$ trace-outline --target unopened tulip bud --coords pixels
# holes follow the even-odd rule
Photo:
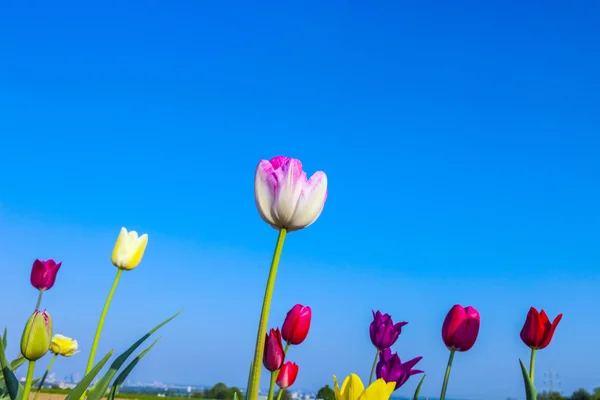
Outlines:
[[[289,362],[285,362],[279,371],[276,380],[276,384],[282,389],[288,388],[293,385],[297,377],[298,371],[298,365],[295,363]]]
[[[477,338],[480,326],[480,314],[475,308],[470,306],[466,307],[457,304],[452,307],[445,318],[442,329],[442,336],[444,343],[449,350],[453,350],[461,352],[467,351],[472,348]]]
[[[281,338],[281,334],[279,328],[275,329],[271,329],[269,334],[266,337],[264,350],[263,357],[263,363],[266,369],[273,372],[281,368],[284,361],[285,356],[285,352],[283,346]]]
[[[29,319],[23,332],[21,340],[21,353],[28,361],[35,361],[43,357],[49,350],[52,339],[52,320],[49,314],[45,311],[41,312],[36,310]]]
[[[57,273],[61,266],[61,262],[57,263],[51,259],[44,261],[36,259],[33,264],[30,279],[32,286],[39,290],[48,290],[53,287],[56,277]]]
[[[126,228],[122,227],[115,245],[112,255],[112,264],[123,270],[131,270],[135,268],[140,264],[146,248],[148,240],[148,235],[144,234],[138,237],[138,233],[135,231],[128,232]]]
[[[297,345],[303,342],[306,338],[310,329],[311,317],[311,308],[307,306],[303,306],[297,303],[287,314],[281,330],[283,340],[292,345]]]

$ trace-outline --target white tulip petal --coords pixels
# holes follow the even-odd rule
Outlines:
[[[262,219],[275,228],[278,229],[275,218],[272,213],[273,207],[275,203],[275,189],[276,185],[275,181],[274,172],[270,162],[265,160],[262,160],[257,167],[255,175],[255,200],[257,209]]]
[[[295,159],[289,159],[275,172],[278,179],[278,184],[276,192],[276,201],[273,209],[273,213],[278,223],[283,227],[287,227],[295,214],[299,198],[302,192],[302,189],[306,181],[306,176],[302,169],[302,165],[300,161]]]
[[[309,226],[317,220],[323,210],[327,195],[327,176],[323,171],[317,171],[304,186],[300,198],[298,199],[297,210],[292,220],[290,221],[288,231],[298,230]]]

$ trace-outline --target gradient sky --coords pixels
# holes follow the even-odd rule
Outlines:
[[[409,321],[395,347],[403,360],[423,355],[420,367],[428,372],[423,394],[438,395],[448,354],[440,338],[442,320],[452,304],[474,305],[483,316],[479,340],[472,350],[455,358],[448,396],[491,399],[523,395],[518,359],[530,356],[518,335],[529,306],[543,307],[552,316],[565,313],[551,345],[537,356],[538,389],[543,389],[543,371],[558,372],[564,392],[600,385],[597,373],[600,360],[598,299],[600,251],[600,112],[600,4],[594,1],[498,2],[307,1],[303,2],[50,2],[6,3],[0,15],[0,234],[2,253],[2,323],[9,327],[10,355],[17,356],[20,331],[37,298],[28,280],[34,258],[63,260],[57,283],[43,301],[54,317],[55,331],[78,339],[83,353],[55,363],[57,375],[83,370],[99,313],[116,270],[110,263],[112,247],[121,225],[150,234],[149,247],[140,268],[124,274],[110,310],[99,351],[122,350],[157,323],[184,306],[184,313],[161,331],[162,340],[132,374],[133,379],[188,383],[245,385],[267,272],[277,233],[259,218],[253,200],[253,175],[257,161],[280,154],[301,158],[308,174],[324,169],[329,179],[329,197],[322,216],[312,227],[288,236],[274,295],[270,327],[280,323],[295,302],[313,306],[313,326],[307,341],[289,354],[300,365],[297,388],[317,388],[353,371],[367,380],[373,353],[368,334],[372,308],[390,313],[395,319]],[[397,394],[411,394],[419,380],[412,378]]]

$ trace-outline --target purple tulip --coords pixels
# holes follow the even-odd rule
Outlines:
[[[401,332],[401,328],[409,322],[400,322],[394,325],[390,315],[386,314],[382,315],[380,311],[374,312],[373,310],[373,321],[370,325],[370,337],[374,346],[381,351],[390,348],[397,340]]]
[[[391,349],[388,348],[380,352],[380,360],[376,367],[376,375],[378,379],[382,379],[387,383],[394,382],[396,383],[395,390],[401,387],[413,375],[423,373],[424,371],[411,369],[423,358],[421,357],[417,357],[409,361],[402,363],[397,353],[392,354]]]

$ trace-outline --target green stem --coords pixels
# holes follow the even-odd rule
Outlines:
[[[369,386],[372,382],[372,381],[376,366],[379,356],[380,351],[377,349],[372,367],[369,380]]]
[[[529,374],[532,384],[534,381],[534,371],[535,361],[536,349],[531,348],[530,365],[530,369]]]
[[[54,355],[51,360],[37,388],[36,393],[33,400],[37,400],[37,398],[42,387],[54,363],[58,355],[59,354],[54,354]]]
[[[284,390],[285,389],[280,389],[278,395],[277,400],[281,400],[282,394]]]
[[[441,393],[440,398],[440,400],[444,400],[446,395],[446,391],[448,383],[453,360],[455,352],[455,350],[451,350],[446,370]]]
[[[269,389],[268,398],[267,400],[273,400],[275,383],[278,375],[279,370],[278,370],[271,373],[270,385]]]
[[[39,293],[36,305],[35,310],[39,310],[39,309],[41,302],[44,291],[44,289],[40,289],[42,290],[39,290]]]
[[[28,400],[31,389],[34,371],[35,365],[35,361],[29,361],[28,364],[26,379],[23,391],[23,395],[22,399],[24,400]]]
[[[97,349],[98,344],[101,334],[106,316],[109,307],[113,296],[123,271],[122,269],[118,269],[110,291],[107,298],[97,326],[97,328],[91,349],[84,377],[90,372],[93,367],[94,360]]]
[[[287,232],[285,228],[282,228],[279,233],[270,269],[267,285],[265,291],[259,325],[257,335],[256,344],[251,373],[249,381],[250,381],[249,395],[248,400],[257,400],[258,396],[260,381],[260,377],[262,365],[261,359],[264,351],[265,337],[267,327],[271,301],[273,292],[276,275],[286,235]]]

